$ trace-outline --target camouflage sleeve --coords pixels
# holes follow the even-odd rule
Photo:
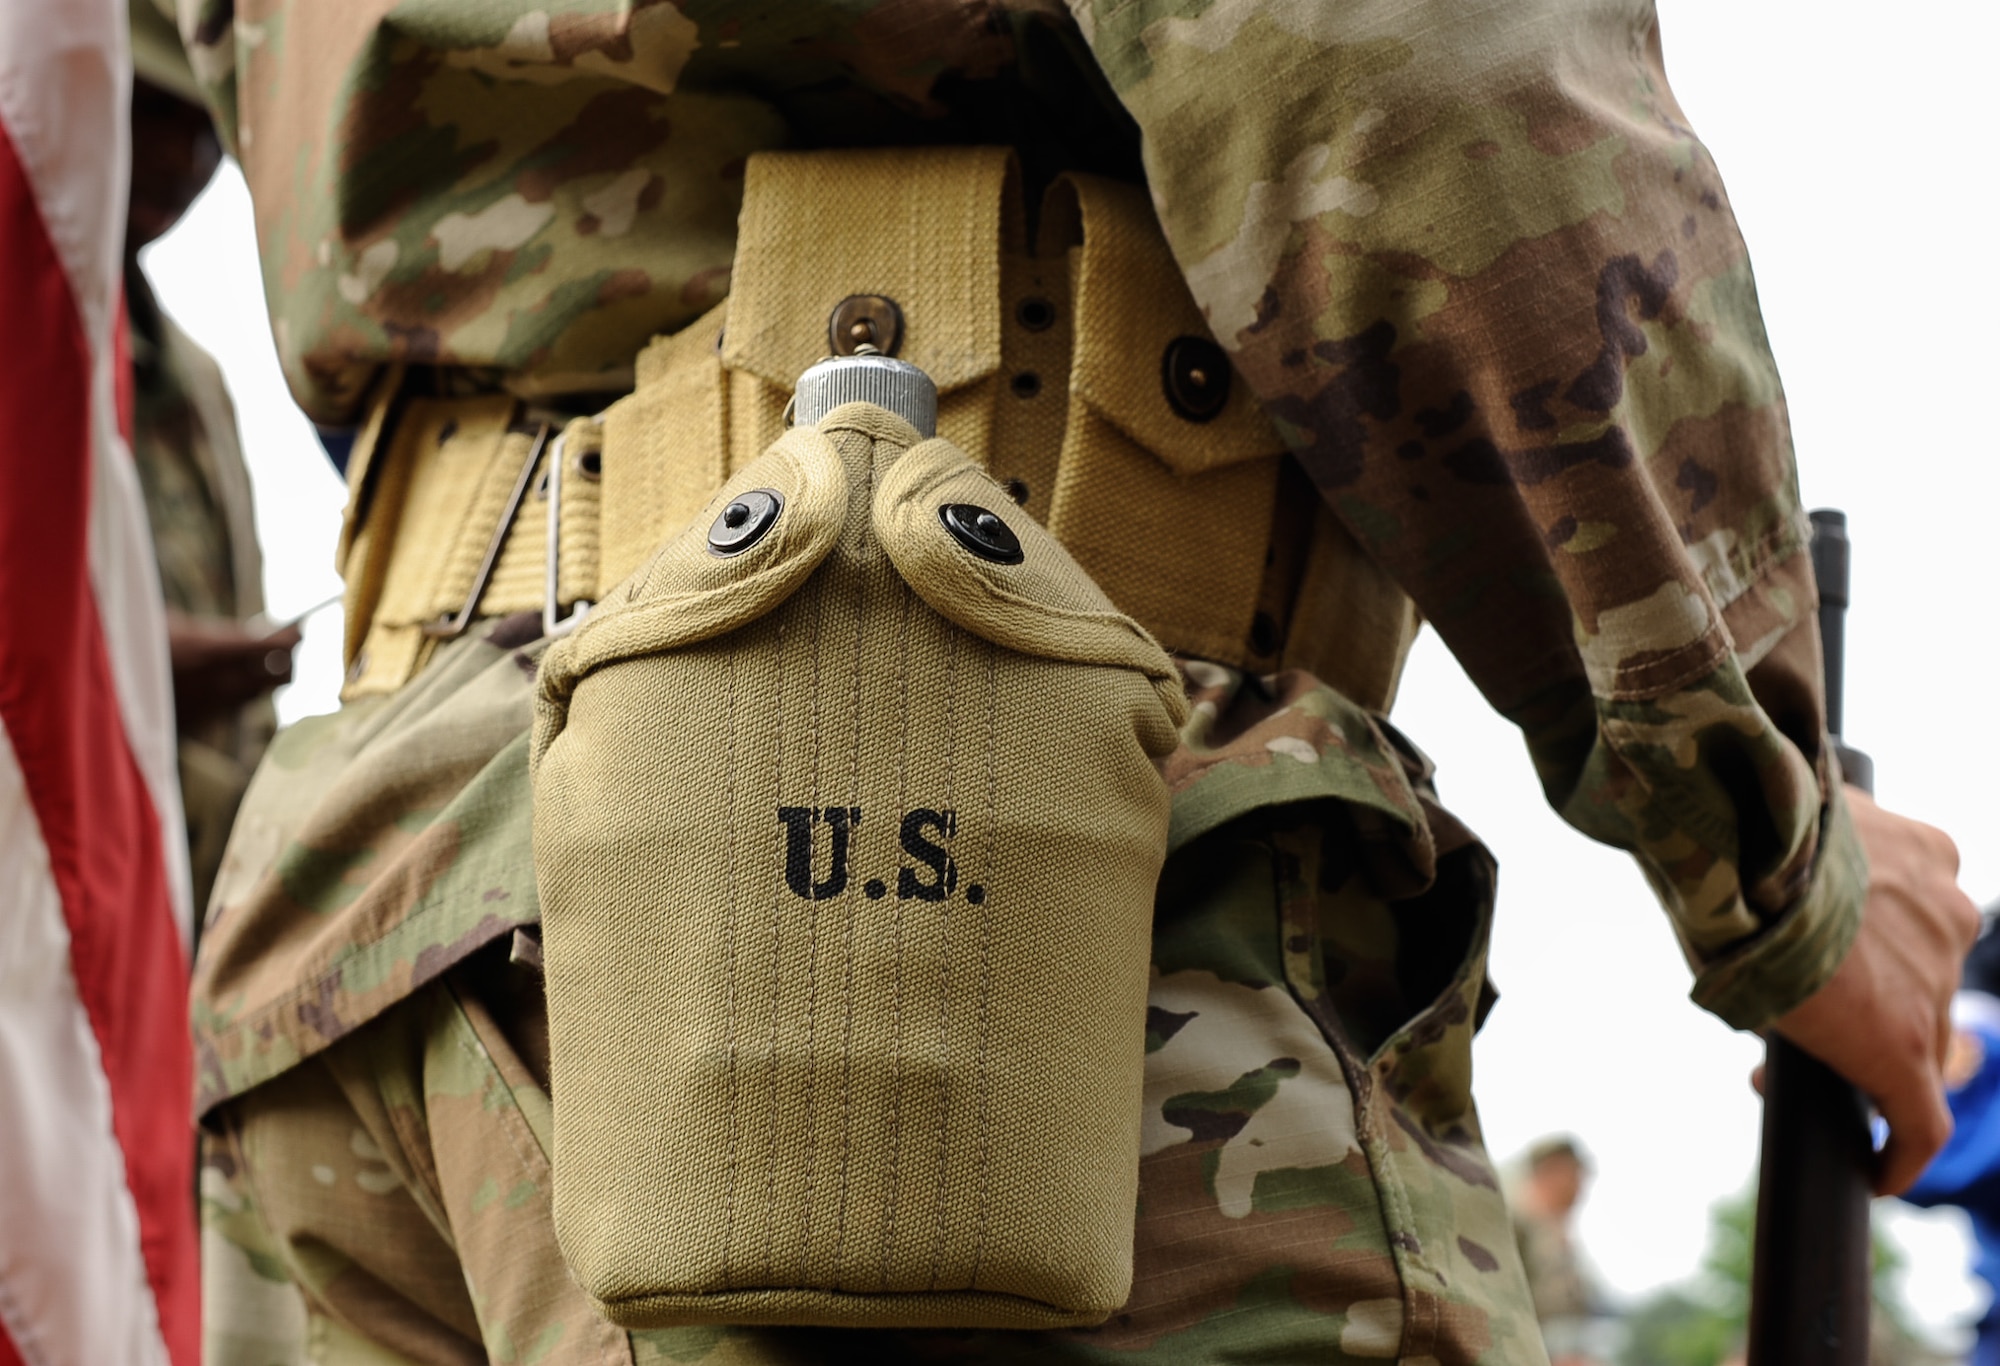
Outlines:
[[[1143,131],[1148,174],[1170,241],[1213,328],[1341,519],[1408,590],[1494,706],[1523,728],[1549,800],[1578,829],[1636,854],[1698,972],[1694,998],[1736,1027],[1759,1027],[1799,1002],[1831,976],[1857,927],[1866,874],[1826,744],[1812,581],[1784,406],[1743,246],[1714,166],[1667,89],[1653,7],[1645,0],[1361,0],[1335,5],[1279,0],[1073,0],[1098,60]]]

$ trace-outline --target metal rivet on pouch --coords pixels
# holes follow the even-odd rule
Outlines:
[[[893,299],[879,295],[853,295],[841,300],[833,309],[829,319],[829,346],[834,355],[852,356],[865,346],[871,346],[884,355],[894,356],[900,345],[903,321],[900,308]]]
[[[1019,564],[1025,559],[1018,537],[1003,520],[991,511],[971,504],[947,504],[940,508],[940,518],[948,532],[965,548],[982,559],[1001,564]]]
[[[1041,388],[1041,382],[1038,374],[1032,371],[1025,371],[1015,374],[1011,381],[1012,392],[1019,398],[1030,399],[1038,395]]]
[[[708,543],[711,553],[720,556],[733,556],[747,550],[763,539],[777,520],[783,508],[783,496],[773,489],[756,489],[740,495],[729,503],[718,517],[708,533]]]
[[[1162,386],[1169,404],[1180,417],[1191,422],[1204,423],[1216,417],[1227,404],[1231,385],[1231,372],[1228,360],[1219,345],[1206,337],[1182,336],[1169,343],[1162,357]]]

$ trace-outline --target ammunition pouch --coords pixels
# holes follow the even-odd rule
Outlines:
[[[1001,149],[767,153],[750,159],[730,300],[702,320],[654,342],[636,359],[634,392],[592,420],[571,422],[508,394],[422,395],[387,376],[350,460],[351,499],[340,552],[348,589],[348,698],[400,689],[459,621],[536,610],[557,628],[583,603],[598,602],[702,508],[720,486],[783,435],[793,381],[820,356],[868,343],[926,369],[940,390],[939,432],[989,472],[1063,544],[1113,601],[1173,653],[1264,673],[1297,667],[1373,710],[1387,710],[1418,619],[1399,587],[1361,552],[1292,461],[1270,422],[1208,334],[1142,190],[1086,175],[1066,175],[1049,190],[1031,251],[1010,154]]]

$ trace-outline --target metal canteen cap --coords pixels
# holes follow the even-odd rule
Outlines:
[[[793,419],[796,425],[813,426],[834,409],[849,402],[868,402],[884,408],[907,420],[925,439],[936,435],[937,390],[927,373],[915,365],[864,348],[855,355],[825,358],[805,371],[797,382],[793,405]]]

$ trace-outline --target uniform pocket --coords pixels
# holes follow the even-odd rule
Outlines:
[[[1394,788],[1415,800],[1415,822],[1391,814],[1402,801],[1327,803],[1316,820],[1298,820],[1298,807],[1272,811],[1286,981],[1341,1060],[1353,1092],[1357,1138],[1368,1162],[1402,1293],[1399,1354],[1416,1359],[1468,1360],[1490,1347],[1523,1362],[1542,1360],[1538,1329],[1519,1307],[1528,1302],[1504,1199],[1484,1145],[1472,1092],[1472,1038],[1495,998],[1485,973],[1496,885],[1494,861],[1481,842],[1437,803],[1428,762],[1384,718],[1369,716],[1366,725],[1381,747],[1360,768],[1382,783],[1385,760],[1399,770]]]
[[[635,1328],[699,1322],[1028,1327],[1097,1322],[1123,1302],[1130,1284],[1149,919],[1168,829],[1168,793],[1157,768],[1185,711],[1177,675],[1157,644],[1111,605],[1054,541],[963,455],[878,409],[853,404],[778,441],[544,659],[535,738],[535,823],[551,1036],[556,1229],[571,1272],[615,1321]]]
[[[1281,828],[1274,838],[1280,855],[1289,984],[1330,1037],[1400,1103],[1407,1101],[1429,1122],[1448,1126],[1470,1111],[1470,1040],[1495,997],[1484,974],[1494,906],[1495,863],[1483,843],[1437,803],[1428,762],[1384,717],[1364,717],[1372,749],[1351,746],[1321,760],[1347,763],[1386,796],[1382,803],[1350,803],[1323,813],[1323,820]]]
[[[1075,174],[1056,184],[1044,209],[1043,256],[1053,256],[1069,241],[1074,265],[1076,330],[1065,438],[1050,508],[1050,524],[1120,607],[1151,626],[1174,652],[1235,665],[1245,665],[1267,564],[1284,442],[1214,340],[1173,259],[1144,189]],[[1199,546],[1199,553],[1178,556],[1161,553],[1167,545]]]

